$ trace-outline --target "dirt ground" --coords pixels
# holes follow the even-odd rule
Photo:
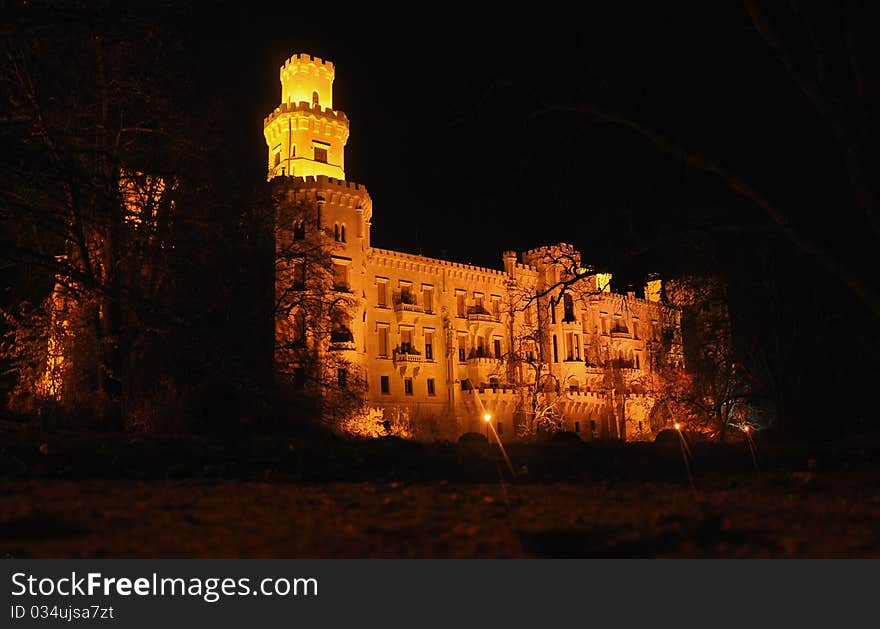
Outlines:
[[[695,494],[686,482],[587,481],[542,483],[356,482],[258,482],[242,480],[190,479],[185,480],[15,479],[0,480],[0,556],[24,558],[212,557],[216,558],[403,557],[880,557],[880,471],[774,472],[760,476],[743,474],[701,478]]]

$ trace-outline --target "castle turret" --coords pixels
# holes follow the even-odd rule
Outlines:
[[[323,175],[344,181],[344,148],[349,135],[349,122],[345,114],[332,108],[333,97],[332,88],[335,72],[333,63],[307,54],[295,54],[280,68],[281,94],[281,103],[264,121],[264,134],[268,149],[268,179],[278,176],[294,176],[298,177]]]

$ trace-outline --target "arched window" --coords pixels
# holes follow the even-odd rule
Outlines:
[[[341,225],[340,226],[340,241],[344,243],[346,242],[346,240],[345,225],[343,224]]]
[[[301,346],[305,344],[306,338],[306,321],[305,312],[302,310],[298,310],[293,317],[293,341],[295,346]]]
[[[340,229],[339,224],[334,224],[334,241],[340,241]]]
[[[563,295],[564,311],[564,322],[571,322],[575,321],[574,308],[573,299],[571,295],[567,294]]]
[[[294,240],[301,240],[305,238],[305,223],[302,219],[294,222],[293,231],[293,236]]]
[[[316,107],[319,106],[319,96],[317,91],[314,91],[312,95],[312,105]]]

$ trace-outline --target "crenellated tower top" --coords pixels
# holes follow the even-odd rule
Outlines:
[[[268,179],[278,176],[324,176],[344,180],[344,148],[349,135],[349,120],[343,112],[334,110],[332,87],[336,71],[332,62],[307,54],[294,54],[280,67],[281,103],[264,121],[264,134],[268,149]]]
[[[295,54],[288,59],[280,69],[280,79],[282,87],[282,103],[293,103],[306,102],[319,105],[324,108],[332,109],[332,86],[335,75],[335,68],[332,62],[306,54]]]

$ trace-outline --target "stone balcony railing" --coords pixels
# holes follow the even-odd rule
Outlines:
[[[342,341],[340,342],[331,342],[328,348],[332,351],[351,351],[356,349],[355,341]]]
[[[467,316],[468,320],[473,321],[496,322],[500,320],[498,316],[487,310],[478,306],[473,306],[467,308]]]
[[[406,362],[418,363],[422,362],[423,358],[422,354],[410,347],[398,347],[393,350],[392,354],[392,358],[395,363]]]
[[[500,359],[486,355],[480,356],[476,355],[472,355],[467,358],[467,364],[471,366],[489,366],[493,367],[497,366]]]
[[[417,303],[417,299],[412,293],[397,291],[394,292],[393,299],[393,307],[396,312],[409,312],[422,313],[426,311],[423,306]]]

